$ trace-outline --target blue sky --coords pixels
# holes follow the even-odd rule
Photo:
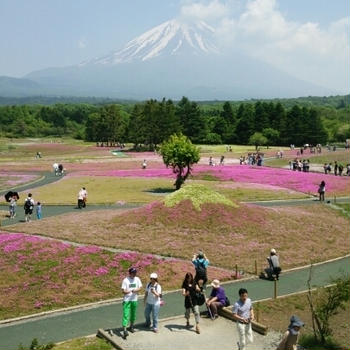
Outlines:
[[[293,43],[294,47],[282,48],[298,54],[297,61],[303,61],[302,48],[296,44],[297,38],[291,36],[291,32],[306,31],[310,41],[314,41],[314,34],[321,38],[327,36],[330,43],[333,36],[338,37],[338,30],[346,36],[344,28],[348,28],[350,3],[348,0],[195,0],[99,0],[0,0],[0,45],[1,49],[0,62],[0,75],[22,76],[31,71],[48,67],[72,65],[87,59],[106,54],[112,50],[120,48],[128,41],[152,27],[177,16],[186,9],[193,15],[193,9],[205,10],[205,6],[212,6],[214,12],[218,10],[217,16],[214,20],[218,22],[220,16],[225,17],[225,36],[230,37],[228,30],[237,30],[235,25],[250,16],[252,21],[252,12],[238,20],[247,9],[250,3],[260,3],[260,8],[274,7],[266,15],[276,18],[277,24],[281,22],[288,34],[284,40]],[[268,57],[262,52],[262,59],[278,66],[283,62],[273,62],[274,57]],[[269,28],[262,44],[267,45],[271,39]],[[256,36],[248,38],[256,47]],[[342,19],[342,25],[331,25]],[[323,65],[327,64],[327,58],[323,57]],[[243,26],[249,27],[249,22],[244,22]],[[281,46],[281,39],[274,49]],[[204,19],[211,21],[207,14]],[[312,22],[315,26],[305,25]],[[337,47],[341,50],[342,42]],[[234,26],[226,26],[229,22]],[[260,25],[266,26],[266,21]],[[333,48],[328,48],[336,54]],[[311,60],[306,55],[305,60]],[[347,19],[346,26],[343,19]]]

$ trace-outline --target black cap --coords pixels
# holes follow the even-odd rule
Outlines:
[[[130,274],[132,273],[136,273],[137,271],[137,269],[133,267],[132,267],[128,270]]]

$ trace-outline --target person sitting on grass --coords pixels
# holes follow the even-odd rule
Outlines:
[[[298,317],[293,315],[290,320],[290,325],[289,323],[288,329],[285,333],[281,341],[276,350],[296,350],[298,341],[299,333],[300,329],[304,326],[304,324]]]

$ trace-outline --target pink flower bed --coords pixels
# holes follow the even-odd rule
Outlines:
[[[174,259],[166,259],[147,254],[135,252],[113,253],[102,249],[96,246],[87,246],[75,247],[69,244],[54,240],[17,233],[10,234],[5,232],[0,232],[0,296],[2,303],[0,311],[0,318],[7,318],[32,312],[38,309],[49,309],[121,296],[120,285],[123,278],[127,275],[127,271],[130,266],[138,267],[138,274],[145,285],[151,272],[157,272],[164,289],[179,288],[186,272],[195,270],[190,262]],[[211,268],[209,274],[211,278],[215,277],[223,280],[231,278],[231,271]]]
[[[332,175],[327,176],[317,173],[311,173],[297,172],[285,169],[265,167],[260,167],[233,165],[219,166],[214,167],[205,165],[198,165],[194,167],[193,175],[196,176],[204,173],[208,173],[218,178],[218,180],[240,182],[272,186],[276,186],[280,188],[285,188],[296,191],[313,194],[317,193],[318,186],[323,179],[326,183],[326,189],[328,194],[347,194],[350,189],[350,178],[346,177],[336,177]],[[172,169],[159,165],[159,168],[155,167],[144,169],[116,170],[79,172],[71,174],[71,176],[87,175],[102,176],[129,177],[154,177],[173,178],[174,176]]]
[[[12,187],[33,181],[39,177],[38,175],[32,174],[16,174],[4,172],[0,172],[0,183],[2,188]]]
[[[221,180],[231,180],[241,182],[264,184],[286,188],[306,193],[317,193],[318,185],[324,180],[326,183],[326,188],[328,193],[347,193],[350,188],[350,179],[346,177],[336,177],[331,175],[327,176],[317,173],[311,173],[297,172],[283,169],[264,167],[238,166],[211,167],[207,166],[206,171],[210,172]],[[202,169],[195,169],[195,173],[203,171],[204,166]]]

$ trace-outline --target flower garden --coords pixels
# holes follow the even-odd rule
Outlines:
[[[139,270],[139,276],[143,281],[148,280],[149,272],[158,271],[164,289],[179,289],[185,272],[194,270],[191,263],[173,259],[163,259],[150,254],[143,254],[135,252],[113,253],[102,249],[96,246],[87,246],[75,247],[65,243],[17,233],[11,234],[0,232],[0,291],[1,304],[0,311],[0,319],[5,319],[31,313],[112,298],[121,297],[120,284],[130,266],[136,266]],[[210,268],[209,273],[210,278],[217,277],[224,280],[232,278],[232,272],[220,269]]]
[[[53,183],[40,187],[33,186],[20,194],[20,205],[28,192],[32,192],[35,200],[43,203],[43,220],[5,226],[0,233],[0,295],[1,299],[0,318],[3,319],[121,296],[120,283],[131,265],[139,267],[141,280],[146,281],[150,272],[157,271],[164,290],[179,289],[184,273],[194,270],[189,258],[200,248],[205,251],[211,262],[208,278],[231,279],[235,265],[247,272],[253,272],[256,259],[259,269],[265,268],[265,258],[272,246],[278,250],[284,269],[326,260],[347,254],[350,247],[348,236],[349,217],[316,201],[306,205],[299,205],[264,207],[247,203],[265,200],[297,200],[316,196],[319,183],[326,180],[326,198],[349,196],[350,178],[316,173],[302,173],[279,168],[235,165],[236,157],[248,150],[246,146],[238,147],[230,154],[223,153],[232,161],[223,166],[208,166],[205,158],[197,166],[181,191],[173,192],[174,174],[164,166],[160,157],[152,152],[124,152],[123,157],[113,155],[110,149],[75,143],[52,143],[46,142],[22,144],[0,156],[0,190],[33,182],[44,172],[52,171],[52,161],[61,160],[69,174]],[[76,204],[77,194],[82,185],[88,189],[88,204],[138,203],[139,209],[79,211],[45,218],[45,205]],[[202,155],[219,158],[226,146],[202,146]],[[140,169],[143,158],[148,160],[147,169]],[[43,152],[43,158],[34,160],[36,151]],[[64,243],[60,240],[75,242],[83,246]],[[272,156],[278,149],[270,149],[267,154]],[[117,253],[100,247],[116,248]],[[292,156],[292,152],[286,151],[285,155]]]

